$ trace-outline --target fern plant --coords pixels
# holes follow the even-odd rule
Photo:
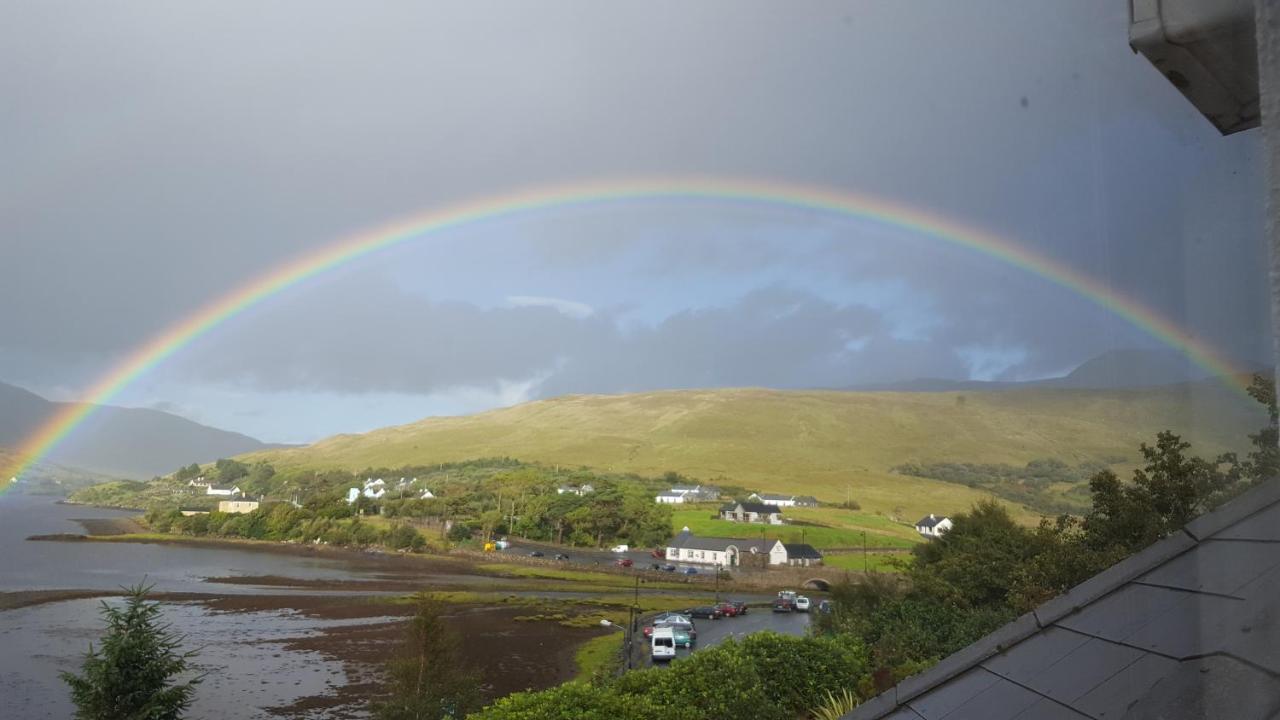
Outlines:
[[[826,694],[826,699],[823,704],[811,711],[812,720],[837,720],[857,707],[859,703],[857,696],[850,690],[846,688],[834,694],[829,689]]]

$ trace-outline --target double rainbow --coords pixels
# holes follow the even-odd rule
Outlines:
[[[23,441],[8,472],[0,472],[0,488],[41,460],[101,406],[108,403],[132,383],[195,340],[254,305],[332,269],[413,239],[477,222],[556,208],[573,208],[637,200],[700,200],[756,204],[830,213],[878,222],[891,227],[929,236],[1015,266],[1075,292],[1185,354],[1194,364],[1238,387],[1242,373],[1217,351],[1154,311],[1062,263],[960,222],[878,197],[813,186],[770,181],[706,178],[681,180],[662,179],[597,182],[541,188],[493,197],[429,212],[351,236],[271,270],[206,305],[137,348],[89,387],[81,403],[67,405]]]

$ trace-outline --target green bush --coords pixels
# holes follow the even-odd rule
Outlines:
[[[789,637],[766,631],[739,643],[731,641],[673,662],[671,668],[634,671],[601,686],[572,683],[541,692],[520,693],[507,698],[472,716],[473,720],[566,720],[579,718],[609,720],[790,720],[824,701],[827,692],[852,686],[866,670],[865,652],[860,645],[846,638]]]

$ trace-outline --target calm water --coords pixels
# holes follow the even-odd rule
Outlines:
[[[56,504],[56,499],[11,493],[0,497],[0,591],[47,589],[113,589],[145,580],[158,590],[227,593],[264,593],[263,589],[205,582],[204,577],[231,575],[280,575],[299,578],[356,579],[369,576],[349,570],[338,561],[226,550],[157,545],[25,541],[29,535],[83,531],[73,518],[126,516],[132,513]],[[371,621],[322,621],[285,612],[213,613],[194,603],[165,603],[165,619],[187,637],[187,646],[201,648],[197,663],[207,675],[188,717],[240,720],[272,717],[263,709],[287,704],[299,698],[322,694],[347,682],[341,666],[317,654],[283,650],[283,639],[310,636],[325,627]],[[15,720],[66,718],[73,712],[66,687],[58,678],[58,672],[76,670],[84,650],[100,635],[99,600],[74,600],[0,612],[0,719]]]
[[[56,498],[9,493],[0,496],[0,591],[48,589],[115,589],[144,580],[155,585],[157,591],[179,591],[241,593],[248,591],[261,595],[261,589],[204,582],[204,578],[233,575],[276,575],[312,579],[342,579],[361,577],[340,561],[226,549],[121,543],[28,542],[24,538],[39,534],[85,532],[73,518],[129,517],[138,513],[58,504]]]

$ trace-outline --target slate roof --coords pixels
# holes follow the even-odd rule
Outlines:
[[[668,547],[686,549],[723,551],[731,545],[736,546],[740,552],[749,552],[754,548],[757,552],[766,553],[774,544],[776,540],[747,539],[737,538],[709,537],[699,537],[686,530],[677,535],[668,543]]]
[[[915,525],[917,527],[928,527],[930,528],[935,526],[946,517],[930,515],[918,521]]]
[[[792,500],[794,496],[781,494],[767,493],[753,493],[753,495],[762,501],[787,501]]]
[[[789,559],[822,559],[823,557],[821,553],[811,545],[800,543],[783,543]]]
[[[1181,531],[1123,561],[873,699],[847,715],[842,720],[1039,720],[1094,720],[1274,719],[1280,709],[1280,480],[1271,480],[1192,522]]]
[[[720,508],[721,512],[728,511],[735,511],[740,504],[744,512],[752,512],[762,514],[776,514],[781,513],[781,509],[775,505],[760,503],[742,502],[744,503],[728,503]]]

